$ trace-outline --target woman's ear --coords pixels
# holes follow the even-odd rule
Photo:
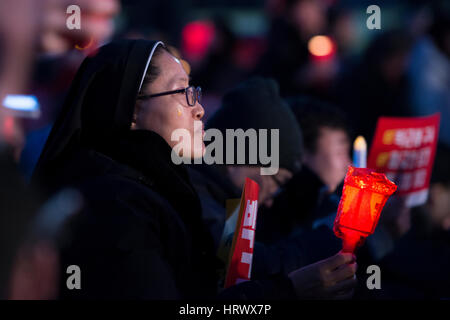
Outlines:
[[[137,125],[136,120],[137,115],[136,114],[136,108],[135,111],[133,114],[132,118],[131,125],[130,129],[133,130],[135,130]]]
[[[138,114],[140,110],[139,102],[137,102],[135,106],[132,118],[131,127],[129,127],[133,130],[137,129],[137,120]]]

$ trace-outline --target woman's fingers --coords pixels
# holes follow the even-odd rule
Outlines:
[[[338,282],[343,280],[354,276],[357,270],[357,264],[355,261],[354,263],[341,265],[341,266],[334,270],[331,274],[332,279],[336,282]]]
[[[357,279],[355,275],[351,277],[341,281],[332,286],[328,288],[328,292],[334,295],[339,295],[343,292],[345,292],[353,289],[357,284]]]
[[[342,265],[346,264],[351,263],[355,260],[354,257],[355,256],[351,253],[347,253],[339,252],[334,256],[328,259],[327,267],[329,271],[332,271],[338,268]]]

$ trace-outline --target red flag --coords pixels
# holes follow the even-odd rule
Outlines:
[[[247,177],[241,199],[238,221],[235,231],[232,245],[227,273],[225,283],[225,289],[242,281],[250,280],[251,274],[254,243],[255,235],[258,201],[259,187],[257,183]]]

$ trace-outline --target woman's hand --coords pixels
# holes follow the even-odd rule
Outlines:
[[[290,273],[289,277],[293,283],[297,296],[301,299],[350,299],[353,294],[353,290],[357,283],[356,276],[357,265],[355,256],[350,253],[339,253],[329,258],[296,270]]]

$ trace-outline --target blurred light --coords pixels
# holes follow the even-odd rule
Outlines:
[[[2,104],[7,110],[9,109],[11,115],[21,117],[34,118],[38,118],[40,115],[40,110],[38,101],[35,96],[27,95],[7,95],[3,100]]]
[[[3,121],[2,129],[2,133],[7,140],[11,140],[13,138],[15,129],[15,125],[14,118],[12,117],[5,117]]]
[[[310,39],[308,43],[308,49],[310,53],[312,56],[321,58],[330,57],[334,52],[334,43],[331,39],[331,38],[327,36],[323,36],[319,35],[320,36],[315,36]]]
[[[183,28],[182,33],[182,48],[185,55],[189,59],[197,60],[203,58],[206,54],[213,40],[215,35],[215,31],[214,27],[212,23],[208,21],[196,21],[189,23]]]
[[[358,136],[355,140],[353,146],[353,166],[359,168],[365,168],[367,164],[367,144],[363,136]]]
[[[3,103],[3,105],[8,108],[18,110],[33,110],[37,108],[38,104],[36,97],[32,96],[20,95],[8,95],[4,98]]]

